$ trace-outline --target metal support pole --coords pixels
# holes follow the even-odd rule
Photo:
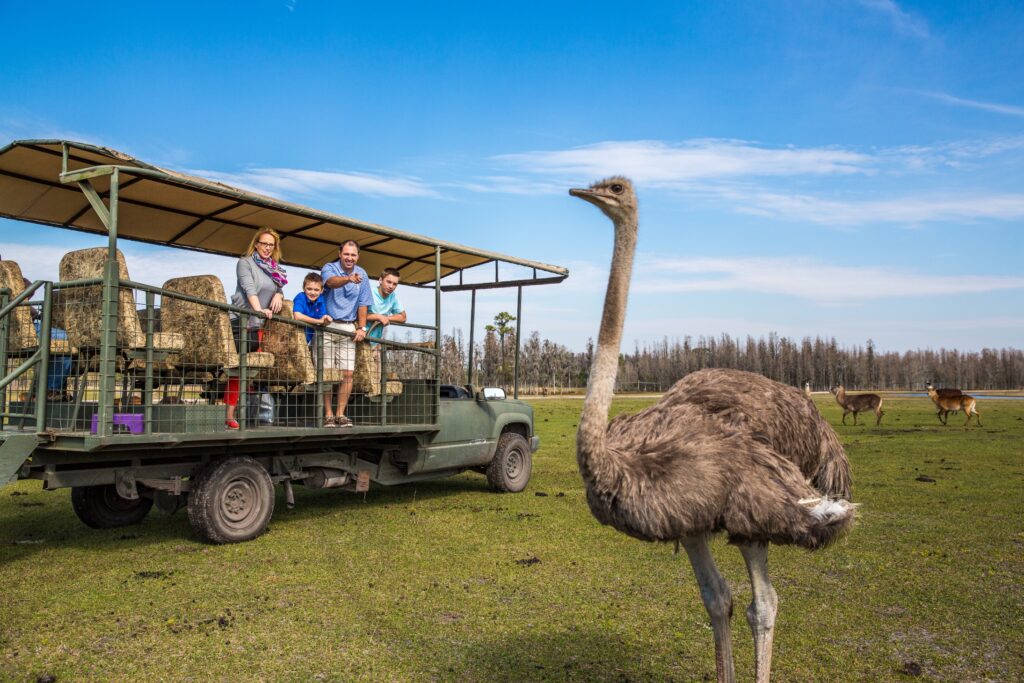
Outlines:
[[[109,205],[107,211],[108,249],[102,288],[102,309],[99,375],[100,381],[97,426],[97,434],[102,437],[111,435],[113,423],[116,371],[117,335],[118,324],[119,274],[117,258],[118,196],[119,172],[116,168],[110,176]],[[102,211],[96,211],[103,219]],[[87,181],[81,184],[89,185]]]
[[[44,302],[40,327],[39,340],[40,361],[36,370],[36,394],[35,415],[37,432],[43,432],[46,428],[46,413],[48,393],[48,384],[51,330],[52,322],[52,282],[47,281],[44,285]]]
[[[6,315],[0,318],[0,378],[7,374],[8,370],[8,354],[9,332],[10,321],[12,320],[15,314],[13,310]],[[0,309],[6,308],[10,301],[11,290],[7,289],[0,289]],[[0,388],[0,411],[7,411],[10,406],[7,400],[7,392]],[[0,430],[6,425],[7,419],[0,419]]]
[[[325,389],[323,376],[324,344],[324,330],[319,326],[314,329],[314,336],[313,341],[316,351],[316,373],[314,425],[318,427],[324,427],[324,389]]]
[[[236,341],[239,351],[239,365],[238,394],[236,408],[236,420],[243,431],[247,428],[248,406],[248,383],[249,379],[248,366],[248,335],[249,313],[242,313],[239,317],[239,337]]]
[[[144,371],[145,383],[143,401],[144,409],[144,432],[148,435],[152,433],[153,407],[154,371],[154,302],[155,296],[152,291],[146,291],[146,338],[145,361],[146,365]]]
[[[379,353],[380,367],[379,387],[381,392],[380,397],[380,422],[381,426],[387,426],[387,406],[388,402],[387,385],[387,353],[382,334],[381,341],[377,348],[377,352]],[[370,349],[371,353],[375,351]]]
[[[473,385],[474,365],[474,336],[475,318],[476,296],[476,290],[471,290],[471,308],[469,334],[468,367],[468,384]]]
[[[435,360],[434,387],[432,407],[432,423],[437,423],[441,372],[441,274],[441,248],[438,244],[435,248],[435,352]]]
[[[516,318],[517,324],[515,332],[516,336],[516,341],[514,361],[514,398],[518,400],[519,394],[519,365],[521,340],[522,320],[522,286],[517,287],[517,311]]]

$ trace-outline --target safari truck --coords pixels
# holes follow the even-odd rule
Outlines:
[[[518,372],[511,399],[502,388],[474,386],[472,352],[477,290],[516,287],[521,322],[523,287],[559,283],[569,275],[564,268],[476,249],[308,208],[198,177],[159,168],[108,148],[62,140],[22,140],[0,148],[0,217],[107,236],[106,246],[67,253],[61,258],[58,281],[24,282],[14,253],[4,253],[0,268],[0,485],[20,478],[41,480],[44,490],[70,487],[73,510],[88,527],[108,528],[140,523],[154,505],[168,513],[185,507],[195,532],[214,543],[247,541],[264,532],[274,510],[276,484],[281,484],[287,504],[294,505],[293,485],[364,492],[371,484],[388,486],[476,471],[497,491],[522,492],[531,476],[532,456],[539,446],[530,406],[518,400]],[[177,248],[185,264],[191,250],[237,258],[262,226],[280,233],[284,264],[295,274],[337,259],[339,245],[350,238],[361,246],[359,264],[372,276],[389,266],[400,269],[402,286],[433,290],[433,324],[406,324],[404,341],[393,332],[375,345],[358,343],[355,377],[347,414],[354,424],[341,430],[324,419],[324,394],[343,379],[338,371],[324,366],[324,341],[335,330],[318,326],[308,344],[305,325],[292,319],[290,305],[263,325],[258,349],[236,346],[230,318],[245,330],[252,312],[229,304],[220,278],[200,273],[157,284],[132,280],[118,240],[131,240]],[[460,292],[471,293],[469,384],[442,383],[441,295]],[[232,380],[237,388],[240,429],[226,430],[224,392]]]

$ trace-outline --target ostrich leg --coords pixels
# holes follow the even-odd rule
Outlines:
[[[719,683],[735,683],[735,673],[731,641],[730,622],[732,614],[732,598],[727,582],[721,575],[710,552],[706,536],[682,540],[697,579],[702,599],[709,616],[713,628],[715,644],[717,677]]]
[[[753,634],[755,649],[755,670],[757,683],[768,683],[770,678],[775,619],[777,612],[777,595],[770,582],[767,567],[767,543],[751,543],[738,546],[747,565],[752,588],[753,598],[747,609],[747,619]]]

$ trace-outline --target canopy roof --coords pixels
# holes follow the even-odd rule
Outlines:
[[[459,245],[286,202],[210,180],[159,168],[114,150],[83,143],[58,140],[20,140],[0,149],[0,216],[93,233],[108,234],[105,227],[76,183],[61,179],[66,148],[68,173],[94,168],[99,172],[89,180],[103,199],[108,200],[112,170],[119,172],[117,237],[235,257],[246,249],[256,229],[269,226],[281,233],[285,264],[319,270],[323,264],[338,257],[338,245],[351,238],[361,245],[360,264],[373,277],[385,266],[400,268],[403,284],[431,284],[435,278],[435,248],[440,247],[441,278],[494,261],[533,269],[533,278],[501,282],[497,267],[493,280],[483,286],[516,285],[557,281],[568,276],[568,269]]]

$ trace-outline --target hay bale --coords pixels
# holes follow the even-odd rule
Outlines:
[[[9,352],[18,352],[38,346],[37,335],[31,317],[31,312],[29,306],[19,306],[12,313],[12,323],[9,328],[8,346]],[[24,291],[24,280],[21,269],[15,261],[0,261],[0,289],[10,289],[12,299]]]
[[[102,285],[79,286],[62,289],[63,318],[70,343],[77,348],[98,348],[100,344],[102,319],[98,302],[102,302]],[[107,247],[99,247],[68,252],[60,261],[59,272],[61,281],[66,281],[102,277],[107,256]],[[132,288],[121,287],[119,291],[118,312],[117,346],[127,348],[145,347],[145,336],[139,322]],[[120,280],[130,279],[122,252],[116,252]]]
[[[381,371],[379,355],[380,349],[373,346],[368,342],[364,341],[356,344],[356,354],[355,367],[353,375],[353,391],[367,394],[369,396],[379,396],[381,392]],[[388,379],[385,389],[387,395],[398,395],[402,393],[403,387],[402,382]]]
[[[316,376],[309,347],[306,341],[304,329],[281,321],[282,319],[293,320],[292,302],[285,300],[281,312],[264,324],[261,349],[274,355],[275,361],[273,379],[284,382],[298,382],[309,384],[316,381]]]

